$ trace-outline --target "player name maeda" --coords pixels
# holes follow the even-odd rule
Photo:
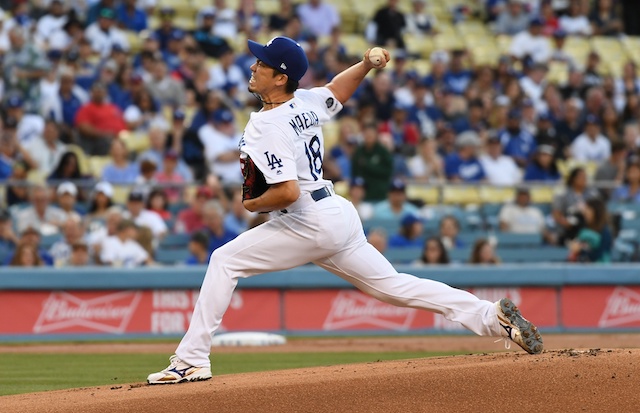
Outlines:
[[[313,126],[319,126],[319,119],[317,114],[312,111],[304,112],[296,116],[289,121],[290,126],[292,127],[298,136],[305,130]]]

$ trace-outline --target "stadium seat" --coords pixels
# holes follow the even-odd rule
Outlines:
[[[90,156],[88,159],[89,170],[91,174],[98,179],[102,177],[102,173],[106,165],[108,165],[111,161],[111,156]]]
[[[418,200],[424,204],[429,205],[435,204],[439,202],[440,195],[440,191],[438,187],[422,185],[413,185],[409,184],[406,190],[408,200]]]
[[[481,186],[480,189],[480,196],[482,203],[507,203],[512,201],[515,197],[515,189],[510,187],[503,187]]]
[[[167,249],[182,249],[186,248],[190,240],[191,236],[192,235],[185,233],[181,234],[169,234],[164,237],[160,242],[159,247],[164,250]]]
[[[541,235],[536,233],[532,234],[523,234],[511,233],[497,232],[499,233],[492,234],[496,239],[499,248],[515,248],[536,247],[541,245],[542,241]]]
[[[175,249],[164,249],[160,248],[156,250],[155,257],[156,262],[167,265],[174,265],[183,263],[190,255],[189,250],[185,248]]]
[[[422,247],[409,247],[407,248],[391,248],[387,249],[384,254],[387,259],[392,263],[397,264],[408,264],[413,262],[419,259],[421,255],[422,251]]]
[[[49,250],[53,244],[62,239],[63,238],[61,234],[59,233],[55,233],[57,234],[45,235],[41,236],[40,248],[45,250]]]
[[[547,247],[525,248],[501,248],[500,245],[497,249],[496,254],[503,263],[524,263],[529,262],[533,263],[548,262],[566,262],[568,255],[568,249],[561,247]]]
[[[130,188],[126,186],[114,185],[113,187],[114,191],[112,199],[114,203],[124,205],[127,201],[130,192]]]
[[[445,186],[443,189],[442,202],[446,204],[460,204],[464,205],[469,204],[481,204],[481,199],[479,189],[477,186]]]
[[[363,222],[363,226],[366,231],[370,231],[374,229],[381,229],[385,231],[388,236],[396,234],[400,228],[400,224],[399,220],[393,219],[377,219],[373,218]]]
[[[530,188],[531,202],[536,203],[551,203],[556,193],[561,192],[561,188],[552,186],[538,186]]]

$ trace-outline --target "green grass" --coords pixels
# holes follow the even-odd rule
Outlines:
[[[32,354],[6,353],[0,355],[0,365],[5,366],[0,372],[0,395],[4,395],[93,386],[111,386],[121,383],[144,382],[149,373],[161,370],[168,365],[168,356],[156,354]],[[345,352],[343,353],[259,353],[237,354],[216,354],[212,359],[214,375],[308,367],[415,358],[450,355],[460,353],[406,352],[383,352],[379,353]]]

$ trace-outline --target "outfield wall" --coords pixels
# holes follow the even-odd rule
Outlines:
[[[177,336],[185,333],[204,273],[201,267],[126,269],[101,268],[16,270],[4,267],[0,273],[0,341],[40,339],[84,339],[112,337]],[[408,267],[398,269],[425,278],[432,278],[470,291],[482,298],[493,301],[509,295],[543,331],[572,332],[597,331],[605,332],[640,331],[640,267],[633,265],[590,266],[559,264],[534,266],[504,265],[497,267],[458,266],[427,269]],[[269,331],[294,335],[325,334],[396,334],[464,332],[459,324],[449,322],[437,314],[384,304],[353,289],[344,281],[318,268],[310,266],[288,271],[261,275],[240,281],[222,326],[222,331]]]

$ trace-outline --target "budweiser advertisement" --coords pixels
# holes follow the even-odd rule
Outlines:
[[[13,336],[64,334],[109,334],[118,335],[135,334],[172,335],[185,333],[199,292],[188,290],[136,291],[0,291],[0,336],[8,337]],[[464,330],[460,324],[447,320],[440,315],[411,308],[402,308],[381,302],[355,290],[239,290],[234,294],[220,331],[346,332],[369,331],[392,332],[429,331],[451,331]],[[503,297],[510,297],[532,321],[542,328],[593,329],[640,328],[640,287],[585,287],[573,286],[560,289],[531,287],[517,288],[478,288],[469,290],[482,299],[496,301]]]

